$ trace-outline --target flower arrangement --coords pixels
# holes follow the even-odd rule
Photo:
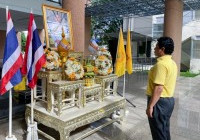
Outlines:
[[[50,49],[45,49],[46,61],[45,65],[43,67],[47,69],[48,70],[58,70],[61,65],[61,62],[59,54],[57,52]]]
[[[95,75],[94,70],[94,66],[91,65],[91,60],[87,59],[86,61],[86,65],[84,67],[84,72],[85,70],[84,74],[85,86],[90,86],[94,85],[94,79]]]
[[[101,75],[104,76],[109,74],[112,73],[113,69],[112,64],[112,58],[110,52],[104,49],[101,49],[98,53],[97,59],[95,61],[95,66],[94,71],[97,75]]]
[[[80,62],[79,62],[73,57],[69,57],[71,58],[68,58],[65,64],[66,68],[65,73],[66,74],[68,79],[71,80],[77,80],[83,78],[84,74],[84,70],[83,67]]]

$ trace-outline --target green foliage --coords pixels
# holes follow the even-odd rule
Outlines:
[[[180,72],[180,76],[187,77],[194,77],[200,74],[200,73],[194,74],[196,73],[192,73],[188,71],[184,72]]]
[[[22,32],[21,35],[21,47],[22,47],[21,51],[24,52],[25,51],[26,41],[26,37],[24,32]]]
[[[100,43],[97,44],[101,45],[108,44],[108,41],[112,39],[111,34],[114,33],[119,32],[119,29],[123,22],[122,18],[115,18],[105,19],[101,19],[100,15],[97,17],[91,17],[91,22],[92,26],[91,35],[100,40]],[[100,5],[101,5],[108,4],[106,3],[117,1],[115,0],[91,0],[91,6]]]
[[[105,20],[101,20],[103,21],[93,18],[92,19],[92,32],[91,34],[97,38],[100,39],[100,45],[107,44],[108,44],[108,41],[112,38],[110,34],[112,33],[119,32],[119,29],[123,22],[123,20],[121,19],[117,19]]]

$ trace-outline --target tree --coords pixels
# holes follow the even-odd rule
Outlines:
[[[120,26],[122,26],[123,20],[121,19],[117,19],[115,18],[107,20],[106,19],[104,20],[99,20],[95,18],[92,18],[92,36],[94,36],[99,39],[100,39],[100,45],[107,44],[108,44],[108,41],[112,39],[111,34],[111,33],[115,33],[117,32],[118,34]]]
[[[21,48],[22,46],[21,51],[24,52],[25,51],[26,41],[26,37],[24,32],[22,32],[21,35]]]
[[[112,39],[111,34],[111,33],[115,33],[117,32],[118,34],[120,26],[122,26],[123,20],[122,18],[110,17],[109,18],[107,17],[102,18],[96,17],[92,17],[91,20],[92,26],[91,35],[96,37],[96,38],[100,40],[100,45],[107,44],[108,44],[108,41]],[[91,0],[91,6],[99,5],[100,4],[104,4],[110,1],[115,1],[113,0]]]

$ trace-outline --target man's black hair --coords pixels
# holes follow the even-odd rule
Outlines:
[[[160,49],[164,47],[165,49],[164,48],[164,53],[170,55],[173,53],[174,49],[174,40],[173,42],[172,38],[168,37],[159,37],[161,38],[157,39],[158,43],[157,43]]]

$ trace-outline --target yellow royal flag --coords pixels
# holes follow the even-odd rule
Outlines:
[[[122,29],[120,28],[119,38],[118,43],[117,52],[115,64],[115,69],[114,73],[119,77],[125,74],[126,58],[125,50],[124,47],[124,43]]]
[[[132,58],[131,43],[130,30],[128,29],[127,39],[126,54],[126,69],[129,75],[130,74],[132,73],[132,67],[133,69],[132,64]]]
[[[26,77],[23,77],[22,80],[18,85],[14,86],[14,90],[17,91],[21,91],[26,90]]]

